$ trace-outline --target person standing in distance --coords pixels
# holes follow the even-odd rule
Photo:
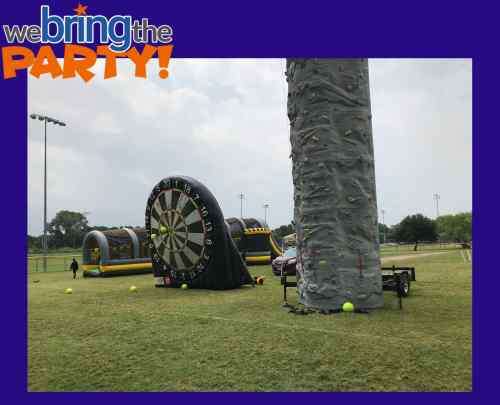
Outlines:
[[[73,279],[76,279],[78,268],[78,263],[74,257],[73,258],[70,267],[73,273]]]

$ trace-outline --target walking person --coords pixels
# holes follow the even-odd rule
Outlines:
[[[78,268],[78,263],[74,257],[73,258],[70,267],[73,273],[73,279],[76,279]]]

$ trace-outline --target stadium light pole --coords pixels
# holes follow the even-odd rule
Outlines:
[[[263,206],[264,210],[264,215],[265,213],[264,217],[266,225],[267,223],[267,210],[268,210],[270,205],[267,203],[266,202]]]
[[[43,220],[44,224],[43,235],[43,249],[44,253],[43,262],[43,271],[46,272],[47,270],[47,257],[48,251],[47,228],[47,123],[51,123],[55,125],[66,126],[64,122],[58,120],[44,115],[36,114],[30,114],[30,118],[35,120],[37,119],[44,122],[44,211]]]
[[[386,212],[383,208],[381,211],[382,217],[382,221],[383,229],[382,227],[383,233],[383,242],[384,244],[386,243],[386,239],[385,222],[385,214]]]
[[[439,216],[439,203],[440,195],[437,193],[436,192],[433,196],[435,201],[436,207],[436,218],[440,217]]]
[[[238,196],[240,200],[240,218],[243,218],[243,205],[244,195],[245,194],[241,193],[239,194],[238,195]]]

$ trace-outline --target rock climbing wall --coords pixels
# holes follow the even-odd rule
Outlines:
[[[298,258],[298,286],[300,301],[308,307],[322,309],[339,309],[345,301],[352,301],[357,308],[367,309],[381,307],[383,303],[379,250],[377,210],[368,66],[368,59],[287,59],[288,101],[288,114],[290,121],[290,137],[292,148],[294,195]]]

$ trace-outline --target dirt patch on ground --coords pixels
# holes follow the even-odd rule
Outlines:
[[[448,252],[446,251],[444,252],[423,253],[419,253],[407,255],[392,256],[381,258],[382,263],[390,261],[399,260],[404,260],[416,258],[424,257],[443,254]]]

